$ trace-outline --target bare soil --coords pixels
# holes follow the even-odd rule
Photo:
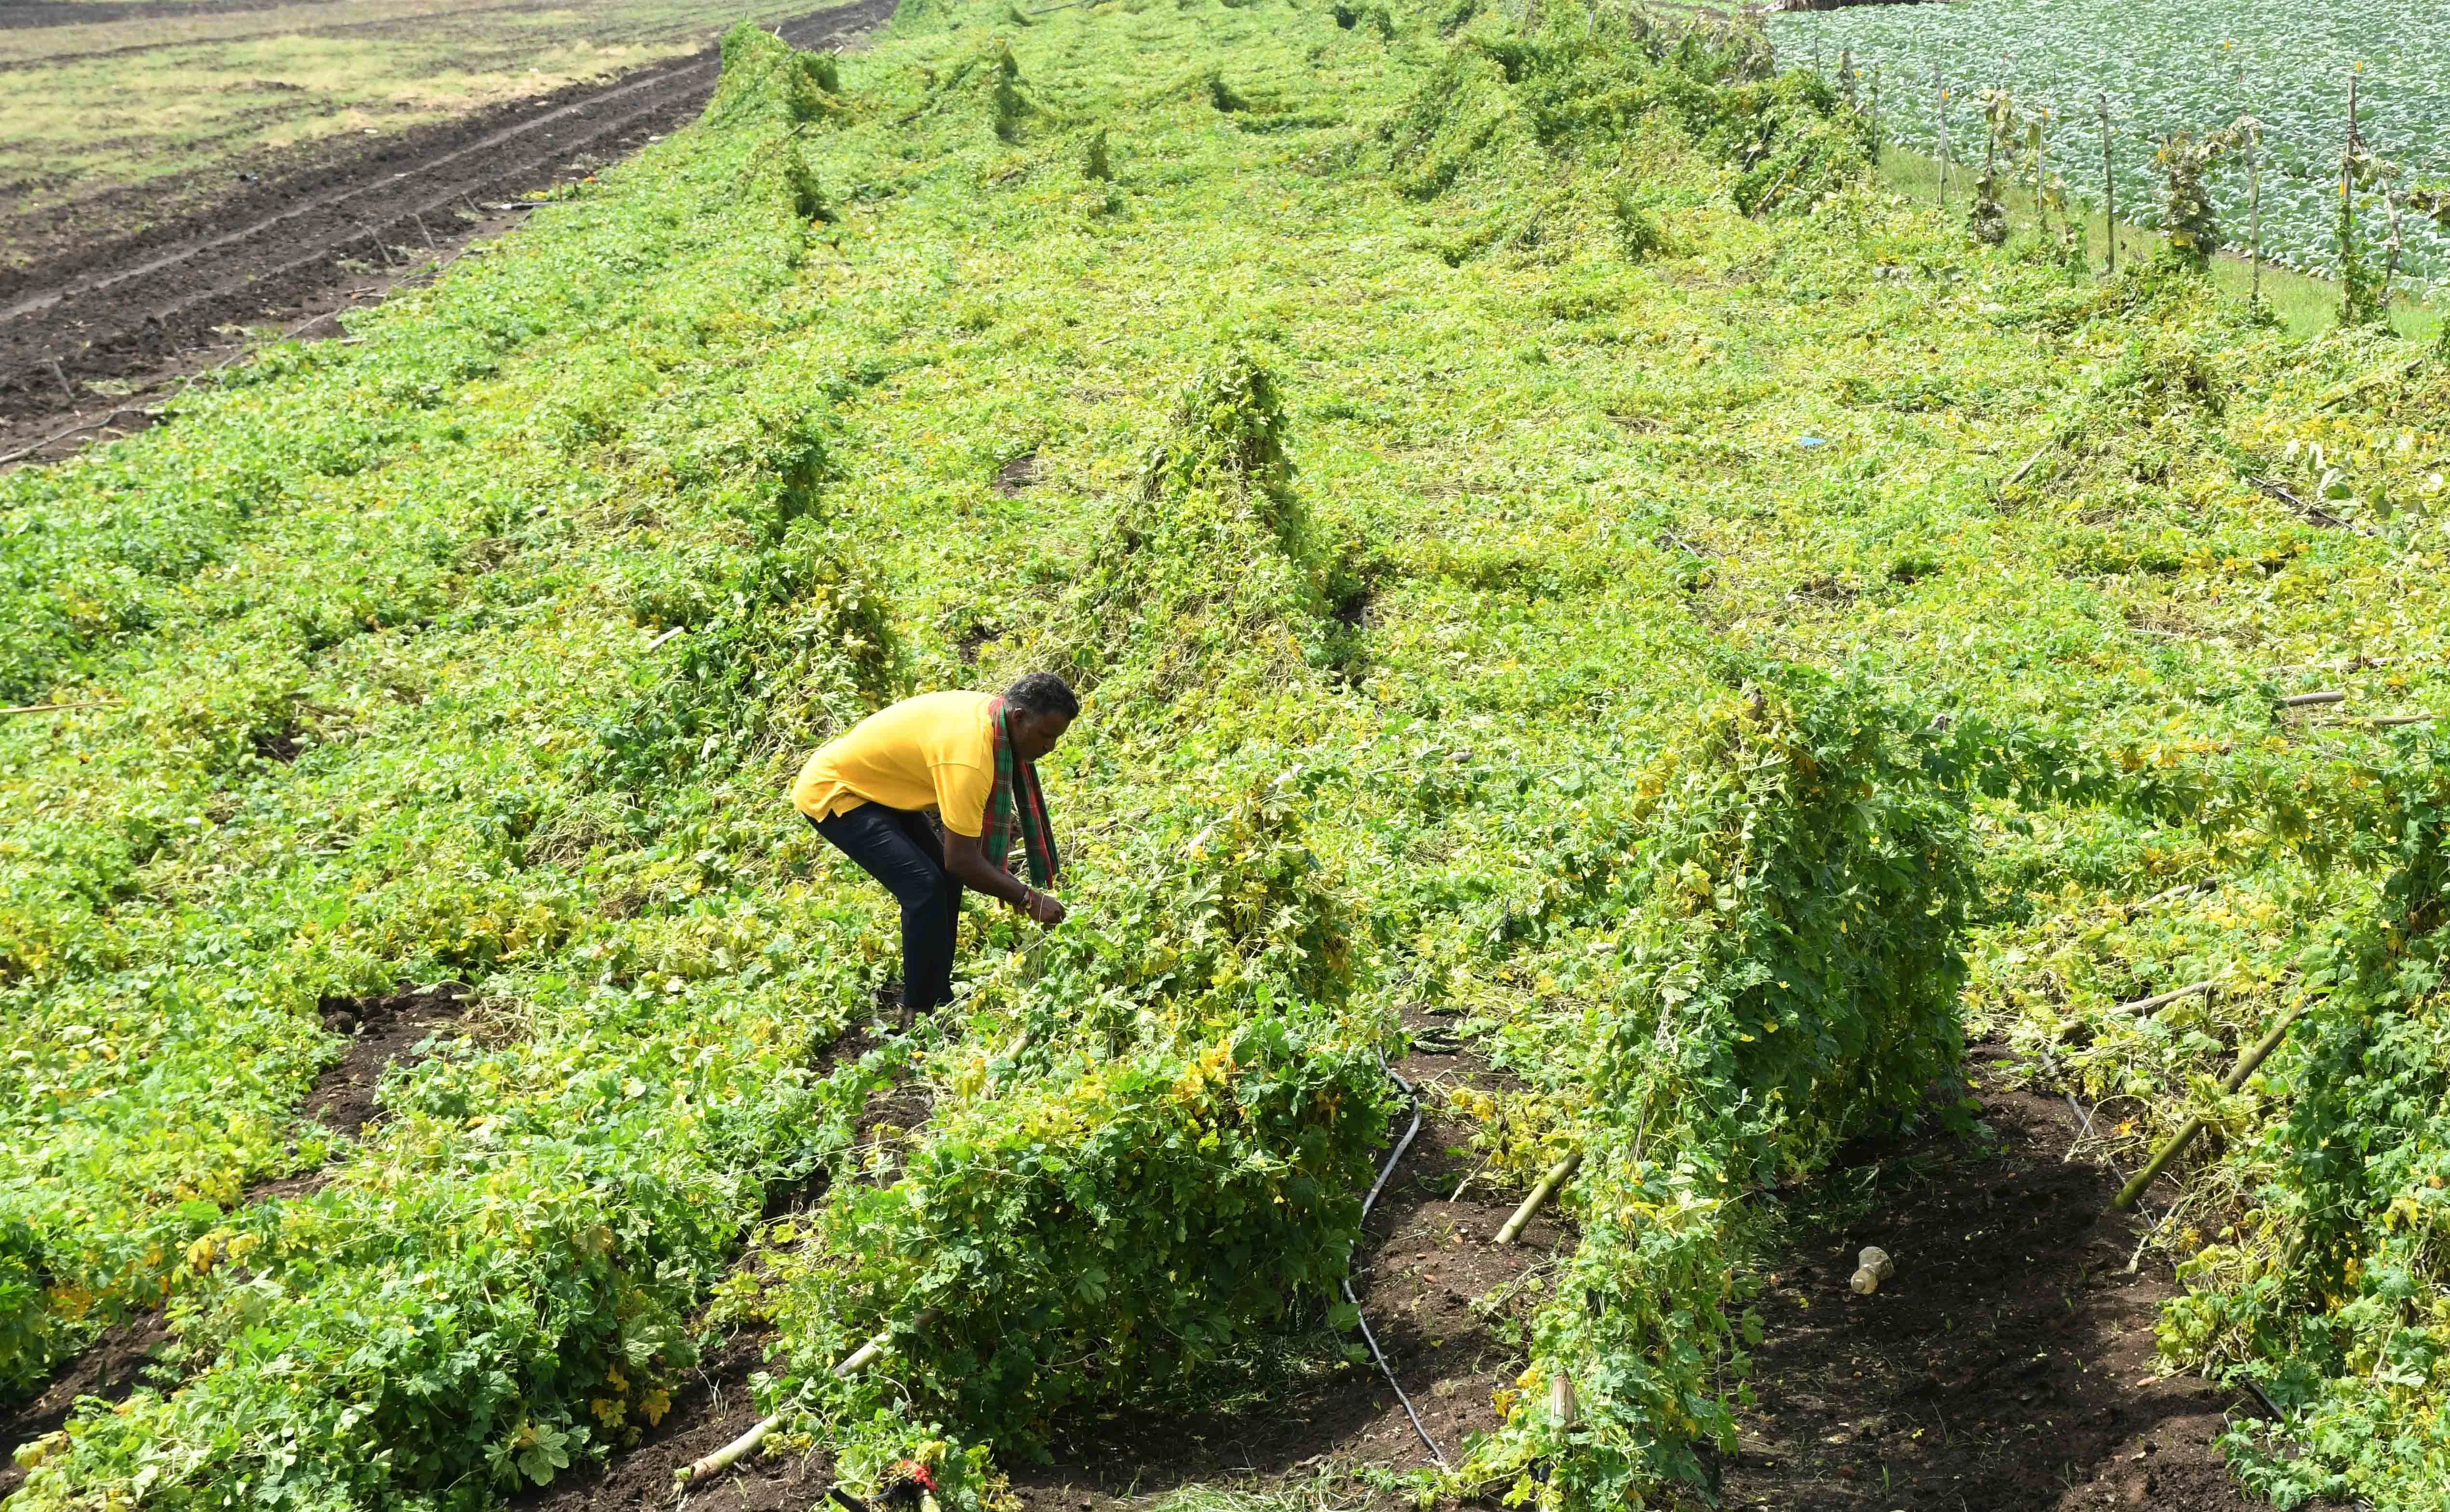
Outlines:
[[[2235,1486],[2212,1443],[2232,1417],[2256,1411],[2251,1400],[2188,1377],[2163,1379],[2152,1334],[2160,1306],[2175,1289],[2166,1269],[2148,1255],[2131,1270],[2147,1225],[2108,1209],[2118,1180],[2099,1165],[2067,1159],[2079,1132],[2067,1103],[2002,1087],[1988,1073],[1997,1052],[1977,1046],[1973,1069],[1993,1143],[1936,1136],[1860,1154],[1818,1183],[1818,1202],[1844,1211],[1841,1221],[1803,1227],[1758,1302],[1769,1330],[1752,1358],[1759,1406],[1743,1415],[1741,1452],[1724,1467],[1723,1506],[1786,1512],[1977,1512],[2013,1508],[2087,1509],[2151,1504],[2161,1512],[2240,1512],[2262,1505]],[[1886,1249],[1897,1271],[1875,1295],[1857,1296],[1848,1285],[1862,1246]]]
[[[376,1093],[388,1067],[410,1061],[418,1043],[458,1020],[467,1010],[470,988],[457,981],[411,988],[373,998],[325,998],[318,1008],[327,1029],[353,1037],[341,1059],[321,1076],[301,1108],[305,1115],[335,1131],[355,1135],[377,1115]]]
[[[1994,1076],[1996,1051],[1978,1047],[1970,1067],[1988,1137],[1939,1135],[1856,1150],[1811,1187],[1785,1194],[1793,1233],[1757,1302],[1767,1329],[1752,1359],[1758,1405],[1740,1414],[1740,1451],[1721,1464],[1721,1507],[1774,1512],[2074,1512],[2150,1504],[2161,1512],[2246,1512],[2260,1505],[2235,1486],[2211,1441],[2253,1403],[2189,1378],[2164,1378],[2152,1343],[2158,1308],[2174,1290],[2166,1270],[2148,1255],[2130,1271],[2145,1226],[2106,1209],[2116,1177],[2069,1154],[2078,1131],[2065,1103],[2009,1088]],[[1498,1423],[1491,1398],[1522,1368],[1521,1328],[1573,1234],[1549,1212],[1513,1248],[1490,1243],[1521,1194],[1473,1180],[1467,1127],[1430,1115],[1369,1220],[1355,1283],[1365,1310],[1429,1433],[1450,1458]],[[1066,1427],[1051,1465],[1007,1465],[1028,1512],[1102,1512],[1149,1506],[1186,1483],[1227,1483],[1264,1493],[1326,1483],[1345,1507],[1379,1501],[1349,1473],[1361,1465],[1401,1470],[1429,1465],[1431,1456],[1374,1365],[1336,1363],[1315,1347],[1279,1379],[1207,1411],[1118,1413]],[[593,1493],[573,1483],[559,1511],[642,1504],[689,1456],[643,1448],[616,1461]],[[664,1432],[699,1454],[753,1424],[755,1411],[712,1393],[677,1403]],[[1417,1052],[1396,1067],[1417,1084],[1500,1079],[1477,1056]],[[771,1478],[792,1474],[791,1495],[813,1502],[825,1486],[814,1464],[768,1462],[740,1472],[747,1505],[765,1508]],[[1876,1295],[1857,1296],[1848,1286],[1860,1247],[1887,1249],[1898,1269]]]
[[[16,1448],[59,1429],[79,1399],[92,1396],[115,1404],[130,1394],[168,1336],[161,1312],[153,1311],[111,1328],[49,1384],[39,1396],[0,1411],[0,1498],[6,1498],[23,1483],[26,1473],[13,1463]]]
[[[712,90],[720,62],[712,45],[689,57],[395,135],[333,138],[271,155],[221,186],[135,186],[7,222],[7,241],[29,260],[0,270],[0,458],[52,458],[94,438],[144,428],[180,379],[244,353],[251,328],[269,325],[301,338],[338,334],[334,314],[378,300],[400,281],[428,274],[471,242],[501,234],[521,213],[492,207],[587,174],[695,118]],[[783,24],[780,33],[802,48],[845,43],[890,18],[896,0],[859,0]]]
[[[763,1418],[752,1390],[752,1376],[764,1367],[765,1335],[742,1332],[708,1356],[674,1393],[671,1407],[658,1425],[647,1429],[638,1444],[614,1457],[609,1464],[574,1470],[514,1503],[525,1512],[594,1512],[651,1507],[666,1512],[675,1504],[676,1473],[739,1436]],[[759,1455],[690,1493],[690,1500],[720,1512],[802,1512],[822,1502],[830,1479],[830,1465],[821,1458]]]

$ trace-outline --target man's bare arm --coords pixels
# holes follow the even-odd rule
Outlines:
[[[948,828],[944,833],[944,864],[953,877],[966,887],[999,899],[1025,912],[1038,922],[1050,926],[1062,921],[1066,911],[1059,901],[1023,883],[1020,879],[989,863],[984,855],[982,837],[959,835]]]

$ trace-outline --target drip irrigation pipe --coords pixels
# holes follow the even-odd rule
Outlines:
[[[1415,1431],[1441,1468],[1449,1468],[1449,1463],[1426,1428],[1395,1375],[1366,1319],[1348,1275],[1342,1283],[1343,1295],[1355,1311],[1356,1320],[1371,1355],[1401,1404]],[[1410,1124],[1389,1156],[1363,1203],[1362,1217],[1365,1221],[1391,1174],[1419,1132],[1423,1121],[1417,1094],[1411,1084],[1390,1067],[1380,1055],[1381,1069],[1402,1090],[1413,1107]]]

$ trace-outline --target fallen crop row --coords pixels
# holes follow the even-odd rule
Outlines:
[[[154,434],[8,481],[6,693],[75,708],[7,724],[5,1369],[31,1384],[105,1320],[167,1304],[173,1376],[34,1446],[26,1503],[483,1505],[631,1440],[721,1319],[771,1324],[770,1449],[820,1448],[857,1495],[924,1469],[945,1505],[1000,1505],[1000,1471],[1095,1413],[1156,1411],[1276,1370],[1351,1370],[1336,1306],[1392,1101],[1378,1060],[1409,1006],[1448,1008],[1510,1080],[1457,1098],[1498,1180],[1581,1160],[1560,1195],[1579,1246],[1541,1299],[1501,1426],[1411,1486],[1582,1505],[1663,1504],[1702,1486],[1741,1417],[1754,1266],[1789,1190],[1853,1139],[1969,1119],[1952,1077],[1969,1018],[2153,1141],[2197,1111],[2215,1128],[2186,1171],[2201,1289],[2171,1317],[2172,1357],[2270,1377],[2318,1452],[2237,1445],[2258,1476],[2421,1505],[2422,1460],[2345,1449],[2344,1422],[2422,1424],[2418,1262],[2369,1269],[2421,1207],[2382,1161],[2318,1232],[2289,1216],[2319,1178],[2253,1141],[2275,1115],[2382,1127],[2374,1022],[2433,991],[2406,945],[2431,931],[2430,748],[2420,726],[2308,727],[2284,698],[2314,678],[2359,714],[2423,713],[2436,696],[2440,361],[2363,332],[2294,346],[2173,264],[2096,285],[2039,243],[1990,248],[1866,185],[1872,122],[1740,29],[1131,1],[1040,15],[908,5],[874,53],[836,60],[736,31],[708,118],[336,345],[267,354]],[[806,746],[896,694],[1041,667],[1072,676],[1089,709],[1050,771],[1074,917],[1051,936],[980,915],[960,1002],[911,1037],[827,1067],[889,969],[886,910],[784,810],[781,783]],[[342,1140],[297,1116],[333,1039],[313,1004],[451,975],[477,992],[467,1027],[386,1080],[381,1119]],[[2199,1085],[2288,993],[2322,1007],[2239,1098]],[[896,1080],[924,1084],[928,1119],[890,1145],[851,1140],[866,1100]],[[2327,529],[2246,479],[2300,483],[2362,532]],[[320,1191],[250,1203],[255,1181],[331,1159]],[[2113,1008],[2204,977],[2216,943],[2238,989]]]

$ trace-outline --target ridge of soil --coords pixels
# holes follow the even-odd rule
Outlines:
[[[500,234],[519,213],[480,207],[578,177],[696,119],[719,73],[719,52],[711,45],[689,56],[391,136],[342,136],[264,156],[254,178],[181,213],[160,214],[161,186],[131,185],[9,222],[11,242],[48,249],[21,267],[0,268],[0,456],[56,436],[33,455],[53,458],[74,449],[68,426],[87,437],[143,429],[177,379],[243,353],[246,339],[232,328],[277,320],[292,335],[339,332],[327,316],[370,302],[478,238]],[[802,48],[847,41],[890,18],[896,0],[857,0],[784,23],[776,30]],[[89,387],[98,380],[127,392],[104,395]]]

